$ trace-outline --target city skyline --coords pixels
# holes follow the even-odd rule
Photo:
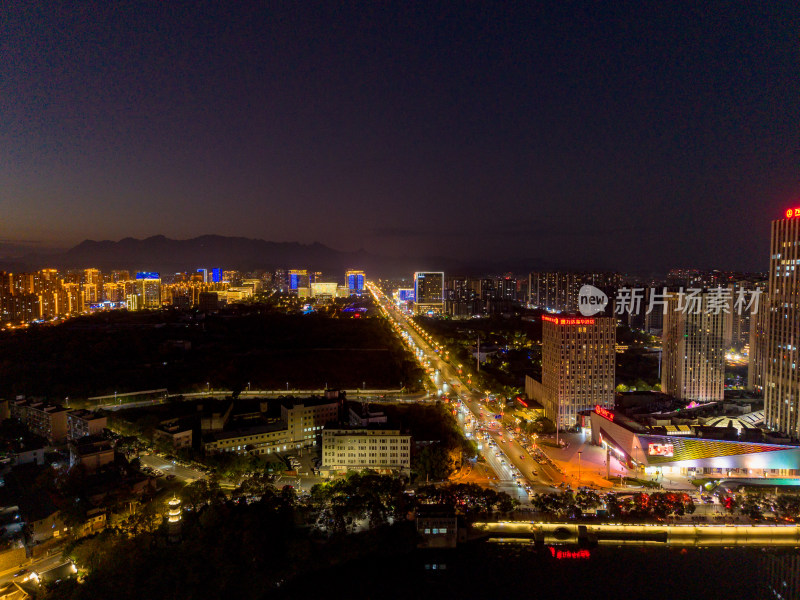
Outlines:
[[[683,265],[749,271],[763,271],[762,251],[770,244],[765,225],[800,195],[796,174],[797,76],[796,7],[698,7],[694,5],[606,7],[510,6],[494,10],[475,7],[345,7],[257,8],[249,4],[192,10],[143,5],[80,11],[44,11],[20,3],[12,7],[2,29],[2,109],[0,185],[5,216],[0,228],[0,256],[29,248],[68,247],[86,239],[142,238],[158,234],[183,239],[205,234],[236,235],[279,242],[321,243],[345,252],[518,261],[605,269],[662,270]]]
[[[150,2],[59,4],[10,0],[0,14],[0,568],[0,599],[55,600],[370,597],[483,598],[500,593],[559,597],[800,598],[800,180],[797,176],[800,111],[800,6],[796,3],[626,3]]]

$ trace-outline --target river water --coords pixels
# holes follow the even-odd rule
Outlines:
[[[376,558],[324,571],[310,581],[299,582],[284,591],[294,598],[319,597],[348,597],[360,600],[401,598],[411,600],[423,598],[495,600],[501,598],[564,598],[674,600],[701,598],[739,600],[777,598],[788,600],[800,598],[800,554],[799,550],[746,548],[683,548],[660,545],[630,546],[601,546],[583,549],[569,546],[538,546],[515,543],[475,542],[450,550],[420,550],[411,555],[389,560]]]

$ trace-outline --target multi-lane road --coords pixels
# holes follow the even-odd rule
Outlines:
[[[524,501],[528,500],[526,485],[535,492],[550,491],[566,480],[553,465],[542,460],[542,464],[536,461],[531,452],[515,439],[509,439],[509,433],[488,409],[480,391],[472,388],[459,376],[458,367],[444,357],[442,347],[435,342],[432,337],[404,314],[373,284],[368,284],[368,288],[393,328],[412,352],[420,364],[428,373],[432,383],[439,390],[453,390],[448,394],[458,408],[458,421],[465,433],[479,444],[479,449],[487,464],[496,474],[499,488]]]

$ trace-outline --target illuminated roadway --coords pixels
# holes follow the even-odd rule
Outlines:
[[[529,452],[516,441],[509,441],[506,432],[481,401],[480,391],[470,388],[459,376],[456,367],[441,357],[441,349],[433,339],[395,307],[382,291],[370,282],[367,287],[384,315],[412,352],[422,368],[433,370],[428,372],[431,380],[438,389],[444,389],[446,383],[455,393],[446,395],[460,398],[458,421],[465,433],[476,441],[487,465],[497,474],[498,488],[525,503],[529,502],[528,494],[523,486],[517,483],[517,479],[530,486],[532,492],[554,491],[553,485],[563,482],[565,478],[548,465],[536,462]],[[478,426],[488,432],[489,440],[479,438]]]

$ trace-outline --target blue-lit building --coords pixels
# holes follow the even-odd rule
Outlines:
[[[201,273],[203,278],[203,283],[218,283],[222,281],[222,268],[202,269],[197,269],[197,273]]]
[[[396,296],[397,300],[402,303],[413,302],[415,299],[415,292],[414,288],[398,288]]]
[[[309,275],[307,270],[290,270],[288,274],[288,290],[295,293],[301,288],[308,288],[310,285]]]
[[[346,283],[351,295],[360,295],[364,292],[365,277],[365,273],[362,271],[351,270],[346,272]]]

